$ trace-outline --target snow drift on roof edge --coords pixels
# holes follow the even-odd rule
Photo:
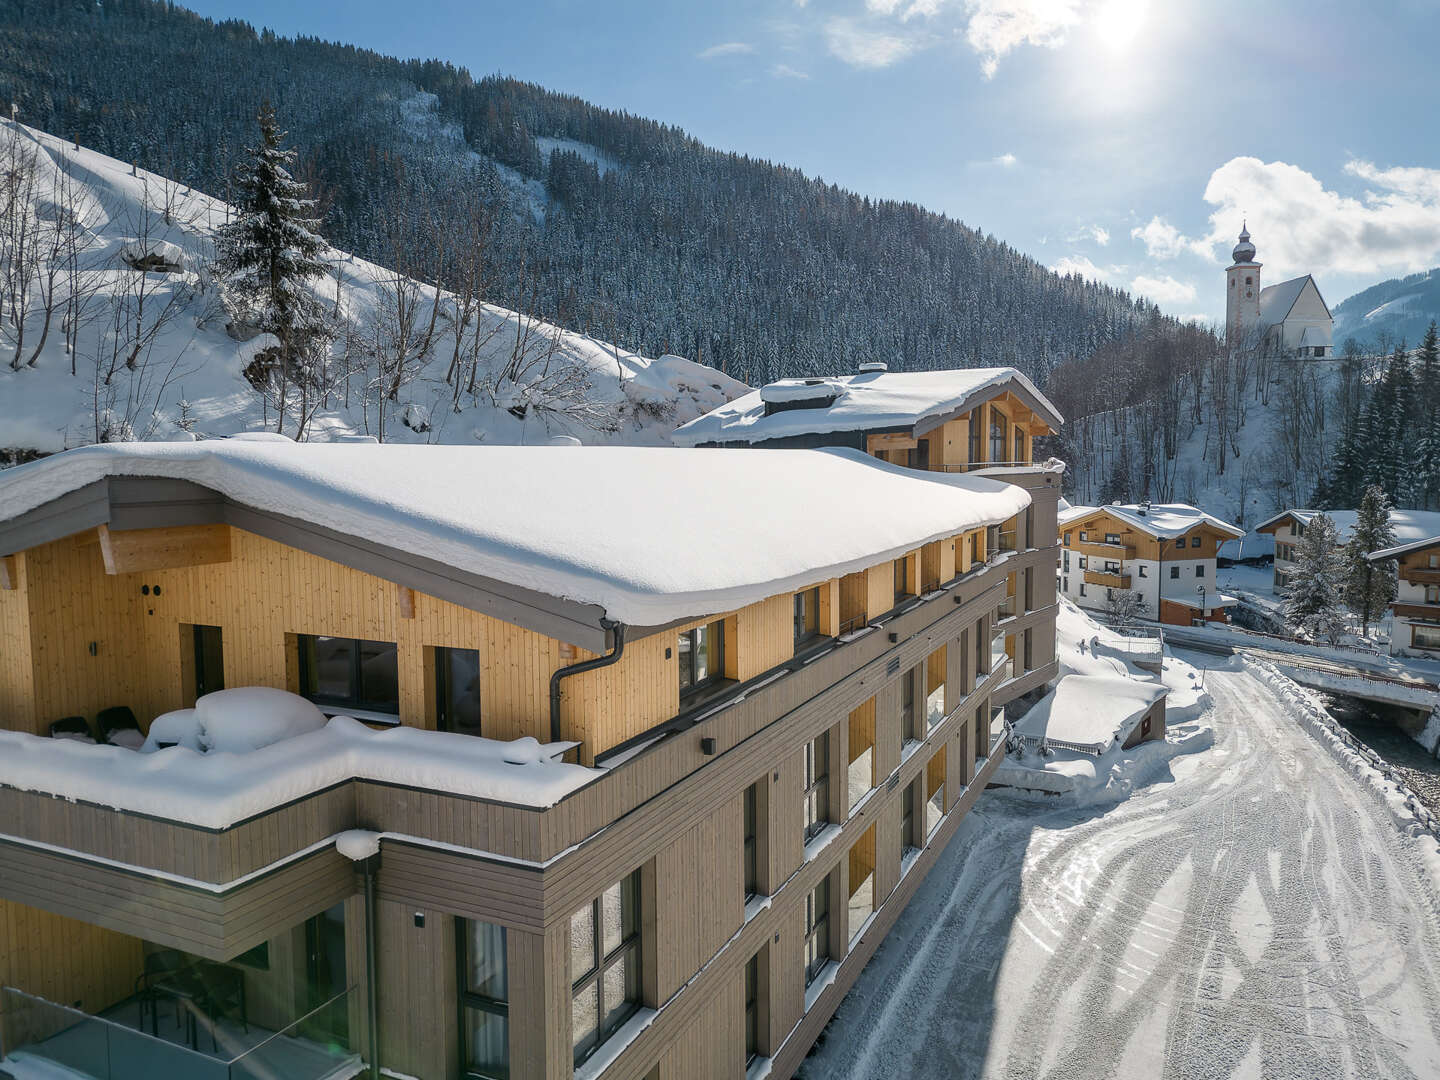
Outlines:
[[[977,476],[917,472],[849,450],[692,450],[626,447],[469,447],[287,443],[217,440],[196,443],[96,445],[72,450],[0,473],[0,521],[10,520],[106,476],[151,476],[188,480],[216,490],[240,503],[429,558],[464,571],[604,609],[609,617],[637,626],[658,625],[730,610],[883,562],[925,543],[1007,520],[1030,504],[1028,491]]]

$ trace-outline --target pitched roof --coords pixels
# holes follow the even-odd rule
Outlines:
[[[871,372],[818,379],[788,379],[770,383],[678,428],[672,438],[677,445],[694,446],[704,443],[753,443],[805,435],[853,431],[908,429],[920,436],[1007,388],[1015,391],[1056,430],[1064,418],[1024,374],[1012,367],[911,372]],[[767,409],[765,405],[829,398],[822,407]]]
[[[1307,283],[1314,284],[1313,276],[1309,274],[1262,288],[1259,299],[1259,316],[1251,332],[1256,339],[1261,338],[1271,327],[1283,323],[1288,316],[1303,292]],[[1329,309],[1319,292],[1318,285],[1315,285],[1316,293],[1329,316]]]
[[[1398,544],[1404,544],[1440,535],[1440,512],[1415,510],[1406,508],[1393,508],[1390,513],[1390,526]],[[1334,524],[1340,541],[1348,541],[1358,516],[1357,511],[1352,509],[1325,510],[1305,509],[1287,509],[1254,526],[1255,532],[1290,516],[1306,526],[1318,515],[1324,513]]]
[[[1381,561],[1395,558],[1414,551],[1421,550],[1431,547],[1440,547],[1440,534],[1412,541],[1369,553],[1367,557],[1370,561]]]
[[[1101,513],[1108,513],[1138,530],[1154,537],[1167,539],[1183,535],[1199,525],[1207,525],[1236,538],[1245,535],[1242,530],[1195,507],[1184,504],[1152,504],[1147,509],[1135,504],[1124,505],[1074,506],[1058,515],[1059,524],[1063,525]]]
[[[642,628],[723,612],[885,561],[931,541],[1007,520],[1030,504],[1030,494],[1017,486],[973,476],[922,472],[888,464],[854,450],[689,450],[676,448],[323,444],[226,439],[187,443],[114,443],[73,449],[0,472],[0,553],[33,545],[33,524],[50,512],[40,508],[113,477],[183,480],[266,515],[337,534],[392,554],[420,556],[436,566],[571,602],[599,606],[609,618]]]

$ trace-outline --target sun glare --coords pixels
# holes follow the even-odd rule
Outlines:
[[[1102,0],[1096,12],[1094,25],[1099,38],[1113,51],[1122,51],[1132,43],[1142,28],[1150,5],[1148,0]]]

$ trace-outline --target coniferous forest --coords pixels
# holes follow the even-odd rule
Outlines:
[[[843,371],[864,360],[883,359],[899,370],[1013,364],[1043,382],[1053,368],[1171,320],[1121,290],[1055,273],[980,231],[916,205],[864,198],[782,166],[709,149],[679,130],[501,76],[478,79],[442,60],[404,61],[317,39],[285,39],[238,21],[215,22],[157,0],[0,0],[0,101],[16,104],[21,121],[223,197],[232,197],[233,175],[261,102],[268,99],[300,156],[299,175],[321,196],[322,232],[335,245],[442,285],[456,273],[459,249],[484,245],[488,298],[651,355],[675,351],[754,384],[780,376]]]

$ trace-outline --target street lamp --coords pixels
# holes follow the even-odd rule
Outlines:
[[[1206,588],[1203,584],[1196,587],[1200,597],[1200,605],[1202,623],[1208,620],[1205,605]]]

